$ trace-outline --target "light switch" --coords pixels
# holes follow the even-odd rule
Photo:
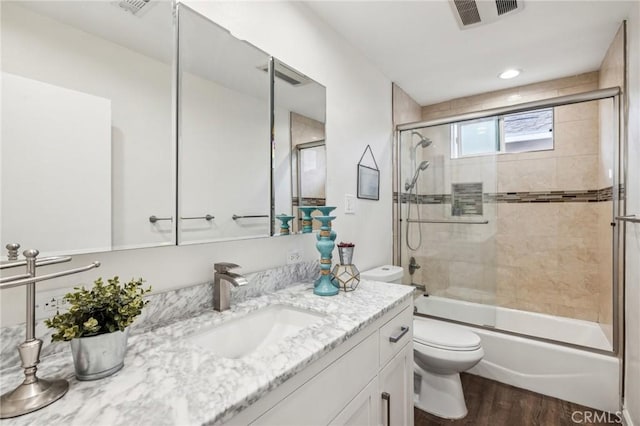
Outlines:
[[[344,213],[347,214],[355,214],[356,212],[356,199],[355,195],[345,194],[345,206]]]

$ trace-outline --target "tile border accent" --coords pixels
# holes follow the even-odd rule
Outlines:
[[[483,193],[483,203],[541,203],[564,202],[604,202],[613,200],[613,186],[608,187],[596,190],[578,190],[536,191],[509,192],[491,193]],[[452,199],[451,194],[424,194],[424,195],[411,195],[411,203],[424,204],[450,204]],[[625,195],[624,186],[620,184],[618,194],[620,200],[624,199]],[[407,203],[409,200],[409,193],[401,193],[401,203]],[[398,202],[398,193],[394,191],[394,203]]]
[[[326,199],[324,198],[318,198],[304,197],[302,198],[303,202],[303,206],[322,206],[326,205]],[[294,206],[298,206],[298,198],[293,196],[292,201],[292,205]]]

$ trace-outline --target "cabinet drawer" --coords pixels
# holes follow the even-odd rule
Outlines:
[[[375,355],[378,339],[376,332],[371,335],[324,370],[276,405],[255,421],[251,426],[266,425],[279,425],[277,426],[319,424],[326,425],[341,411],[344,406],[358,394],[377,373],[376,359]]]
[[[381,327],[379,333],[380,366],[383,366],[409,342],[412,342],[413,330],[413,315],[411,306],[409,306]]]

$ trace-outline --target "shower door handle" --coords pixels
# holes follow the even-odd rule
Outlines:
[[[633,223],[640,223],[640,217],[636,217],[636,215],[632,215],[634,214],[630,215],[624,216],[619,216],[615,217],[616,220],[621,221],[625,221]]]
[[[386,426],[392,426],[390,425],[391,411],[391,397],[389,393],[387,392],[382,392],[382,396],[381,394],[382,399],[386,401],[386,410],[387,416],[386,414],[387,419]]]

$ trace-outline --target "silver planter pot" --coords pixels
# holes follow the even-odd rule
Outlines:
[[[354,250],[354,247],[338,247],[339,256],[341,265],[351,265],[352,263],[353,254]]]
[[[127,342],[129,331],[128,326],[124,331],[102,334],[96,336],[76,338],[70,341],[76,376],[78,380],[84,381],[101,379],[115,373],[123,367],[127,348]]]

